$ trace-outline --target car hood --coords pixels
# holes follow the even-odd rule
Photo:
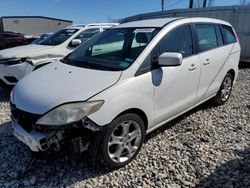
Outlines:
[[[86,101],[94,95],[102,91],[116,83],[119,79],[121,75],[121,71],[105,71],[82,68],[72,66],[64,64],[65,63],[55,62],[41,68],[31,73],[18,82],[16,86],[14,87],[11,98],[11,102],[15,104],[18,109],[28,112],[36,114],[43,114],[57,106],[66,103],[80,101]]]
[[[39,56],[45,53],[45,51],[49,51],[48,52],[55,46],[49,46],[34,44],[29,44],[31,45],[26,45],[12,48],[1,50],[0,51],[0,59],[17,58],[21,58],[28,57],[33,58],[31,57]]]

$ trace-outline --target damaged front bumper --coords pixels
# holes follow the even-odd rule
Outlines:
[[[29,147],[32,151],[36,152],[40,151],[44,151],[48,148],[46,140],[46,136],[40,132],[36,131],[37,130],[32,130],[30,133],[28,132],[23,128],[12,118],[12,126],[14,130],[13,133],[14,136]]]
[[[66,146],[71,152],[76,153],[81,153],[87,150],[91,147],[91,153],[95,155],[97,149],[103,134],[104,129],[95,124],[87,118],[79,122],[75,123],[70,126],[65,127],[62,129],[49,129],[49,126],[45,128],[38,127],[38,129],[33,129],[35,128],[29,129],[25,128],[19,124],[17,119],[12,118],[13,135],[19,140],[25,144],[34,152],[44,152],[59,151]]]
[[[54,151],[57,152],[65,149],[71,153],[76,154],[80,154],[85,151],[88,150],[85,154],[87,158],[91,164],[95,165],[97,155],[99,146],[103,138],[106,128],[106,126],[100,126],[96,124],[88,118],[86,117],[79,121],[71,124],[53,127],[48,125],[46,126],[36,124],[37,120],[41,117],[41,115],[33,114],[23,111],[19,109],[10,101],[11,117],[12,121],[13,133],[17,139],[25,144],[34,152],[38,152],[47,155]]]
[[[5,64],[0,64],[0,80],[5,84],[3,85],[8,85],[13,86],[22,78],[29,73],[33,71],[34,68],[32,64],[29,62],[28,62],[25,61],[18,64],[9,65]]]

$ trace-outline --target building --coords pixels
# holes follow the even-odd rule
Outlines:
[[[72,21],[47,17],[39,16],[7,16],[5,17],[1,17],[0,20],[0,31],[9,31],[21,33],[26,35],[30,35],[39,36],[42,34],[47,33],[52,33],[62,28],[72,25]]]
[[[121,21],[122,23],[132,21],[144,19],[148,19],[166,17],[206,17],[215,18],[219,19],[224,20],[232,24],[238,35],[240,40],[241,48],[241,60],[246,61],[250,61],[250,6],[223,6],[221,7],[210,7],[204,8],[182,9],[177,9],[164,11],[156,12],[141,14],[125,18]]]

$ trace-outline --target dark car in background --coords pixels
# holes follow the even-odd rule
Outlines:
[[[0,50],[13,47],[23,45],[28,44],[27,40],[26,39],[22,34],[11,32],[0,32]]]

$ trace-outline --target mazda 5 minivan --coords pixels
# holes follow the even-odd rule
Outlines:
[[[50,64],[30,74],[21,80],[14,88],[11,95],[11,111],[14,131],[14,135],[28,146],[34,152],[58,151],[66,147],[79,154],[87,149],[91,159],[99,161],[109,168],[118,168],[125,165],[135,158],[141,148],[144,141],[145,135],[202,103],[210,99],[219,104],[225,103],[229,97],[238,73],[238,66],[240,55],[240,46],[234,30],[230,24],[221,20],[206,18],[162,18],[136,21],[121,24],[105,31],[89,40],[62,60]]]

